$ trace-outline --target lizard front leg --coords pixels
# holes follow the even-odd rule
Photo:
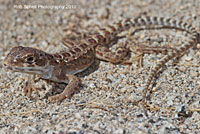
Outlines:
[[[60,94],[54,95],[56,96],[52,96],[48,99],[51,101],[55,101],[60,102],[66,98],[71,98],[72,95],[79,90],[79,86],[81,82],[81,81],[78,77],[74,76],[76,75],[66,74],[64,79],[67,81],[68,81],[68,85],[65,87],[64,91]]]
[[[24,92],[23,90],[24,94],[25,95],[29,97],[31,97],[33,89],[35,91],[38,96],[39,96],[37,89],[35,86],[35,85],[32,84],[32,79],[35,83],[35,77],[37,76],[33,75],[33,78],[31,74],[30,76],[29,74],[28,79],[24,88]]]

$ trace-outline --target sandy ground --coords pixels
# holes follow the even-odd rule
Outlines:
[[[79,75],[83,83],[81,90],[70,99],[66,99],[60,104],[50,103],[47,98],[52,95],[61,92],[66,85],[53,82],[48,82],[41,79],[36,79],[35,86],[39,88],[39,96],[34,92],[31,99],[22,94],[26,83],[28,75],[20,73],[15,73],[2,69],[2,62],[6,55],[12,47],[20,45],[25,46],[36,47],[51,53],[61,51],[62,47],[61,39],[66,36],[71,37],[77,37],[79,41],[81,36],[75,33],[80,32],[82,35],[93,32],[99,28],[128,17],[132,17],[144,14],[145,15],[170,17],[184,21],[193,25],[200,32],[200,0],[141,0],[125,1],[115,0],[111,1],[105,0],[78,0],[74,2],[67,1],[67,2],[54,3],[50,0],[41,2],[37,1],[32,2],[12,2],[15,0],[8,0],[6,1],[1,1],[0,8],[0,79],[0,133],[46,133],[51,134],[55,133],[82,134],[101,134],[114,133],[118,134],[127,133],[139,133],[186,134],[186,133],[195,134],[200,133],[200,75],[199,71],[200,54],[198,48],[190,49],[187,54],[183,56],[177,64],[168,63],[166,67],[156,80],[153,93],[149,102],[151,107],[148,113],[149,117],[147,118],[140,107],[134,103],[141,99],[143,89],[151,69],[163,56],[162,54],[145,54],[143,58],[143,67],[139,67],[135,60],[132,65],[115,65],[102,61],[98,62],[86,71]],[[185,33],[172,30],[161,30],[149,31],[145,30],[128,39],[128,45],[137,44],[153,45],[157,46],[162,45],[170,45],[174,47],[181,45],[187,38]],[[118,41],[118,45],[126,43],[127,38]],[[55,4],[65,6],[64,8],[56,6]]]

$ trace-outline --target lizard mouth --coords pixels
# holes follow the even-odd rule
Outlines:
[[[8,70],[10,70],[14,72],[21,72],[33,74],[41,74],[45,72],[43,70],[31,67],[16,67],[10,66],[6,64],[4,64],[4,68]]]
[[[25,72],[24,68],[18,67],[13,67],[6,64],[4,64],[4,68],[7,70],[10,70],[16,72]]]

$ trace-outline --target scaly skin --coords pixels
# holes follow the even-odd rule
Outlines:
[[[144,92],[143,102],[145,102],[146,95],[152,80],[157,74],[160,69],[170,60],[180,55],[185,53],[188,49],[195,46],[199,41],[199,35],[192,26],[186,23],[168,18],[143,16],[131,19],[127,19],[101,29],[97,33],[93,35],[88,36],[82,43],[76,44],[66,39],[63,39],[63,43],[70,49],[67,51],[63,51],[59,53],[51,54],[45,52],[34,48],[18,46],[11,49],[11,50],[5,59],[4,63],[7,68],[14,71],[27,73],[36,74],[41,76],[41,78],[51,80],[57,82],[61,82],[68,83],[63,93],[50,97],[50,101],[61,101],[66,98],[70,98],[78,89],[79,85],[81,82],[79,78],[74,75],[75,74],[83,71],[89,67],[93,62],[96,58],[114,63],[119,63],[123,61],[127,55],[129,49],[125,47],[119,47],[115,52],[111,52],[108,48],[110,43],[116,38],[118,34],[133,27],[137,30],[150,29],[175,29],[187,32],[192,35],[189,42],[185,43],[181,47],[173,49],[173,51],[169,51],[165,57],[153,68],[148,79],[145,87]],[[149,51],[150,47],[142,47],[137,49],[144,52]],[[155,46],[151,51],[156,51]],[[145,26],[144,29],[140,27]],[[158,52],[160,51],[158,48]]]

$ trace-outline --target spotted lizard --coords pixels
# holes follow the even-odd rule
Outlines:
[[[131,28],[140,29],[139,27],[144,26],[144,29],[152,28],[156,28],[157,26],[162,29],[174,29],[184,31],[192,35],[191,36],[190,40],[174,50],[167,53],[158,63],[152,70],[147,80],[147,84],[144,88],[144,94],[143,99],[145,102],[146,95],[150,85],[152,81],[159,71],[168,61],[185,53],[188,49],[193,47],[199,43],[199,35],[196,31],[190,24],[168,18],[161,17],[139,16],[140,17],[130,18],[118,22],[101,29],[94,34],[87,37],[81,42],[77,44],[73,42],[66,40],[62,40],[69,49],[66,51],[62,51],[58,53],[51,54],[35,48],[19,46],[12,48],[6,57],[4,61],[4,66],[9,69],[15,72],[21,72],[39,75],[41,78],[58,82],[62,82],[68,84],[62,93],[50,97],[50,101],[61,101],[66,98],[70,98],[79,88],[81,81],[81,79],[74,75],[89,68],[96,58],[113,63],[119,63],[124,60],[127,55],[129,51],[129,48],[119,46],[115,51],[110,51],[109,46],[110,42],[116,38],[118,34]]]

